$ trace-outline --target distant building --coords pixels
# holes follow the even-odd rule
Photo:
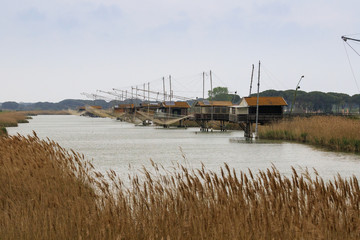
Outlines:
[[[194,105],[193,111],[195,116],[195,120],[203,120],[201,121],[208,120],[223,120],[227,121],[229,118],[229,114],[230,108],[233,104],[229,101],[212,101],[204,100],[202,101],[197,101]]]
[[[86,111],[86,108],[89,107],[93,109],[98,109],[98,110],[103,108],[101,106],[93,105],[91,106],[81,106],[77,108],[78,112],[85,111]]]
[[[134,113],[135,109],[134,104],[120,104],[116,105],[113,109],[113,111],[116,115],[117,112],[118,114],[125,113]]]
[[[190,105],[186,102],[179,101],[175,102],[171,101],[164,101],[166,102],[162,102],[159,108],[159,112],[168,114],[173,115],[181,115],[185,116],[188,115],[190,107]]]
[[[259,122],[265,122],[277,119],[282,117],[284,111],[284,107],[288,105],[285,100],[281,97],[259,97]],[[256,117],[257,105],[257,97],[244,97],[241,101],[239,105],[231,107],[230,114],[230,121],[235,122],[250,120],[248,121],[254,121]]]

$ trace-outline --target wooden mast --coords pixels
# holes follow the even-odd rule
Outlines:
[[[259,109],[259,96],[260,80],[260,62],[259,60],[258,75],[258,82],[257,87],[258,85],[257,92],[257,97],[256,114],[256,119],[255,134],[255,138],[258,138],[258,125]]]

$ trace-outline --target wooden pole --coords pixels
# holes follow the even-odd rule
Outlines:
[[[169,101],[170,99],[169,104],[169,116],[171,112],[171,107],[170,109],[171,105],[171,91],[172,93],[171,84],[171,75],[169,75],[169,86],[170,88]]]
[[[210,82],[211,88],[210,101],[212,101],[213,93],[212,78],[212,72],[210,69]],[[213,114],[214,106],[211,106],[211,120],[213,120]]]
[[[150,100],[150,82],[148,82],[148,116],[149,114]]]
[[[251,78],[250,87],[249,94],[249,98],[251,96],[252,88],[253,78],[254,68],[254,64],[252,64],[252,69]]]
[[[143,101],[145,101],[145,90],[146,92],[145,86],[145,82],[143,85]]]
[[[163,77],[163,88],[164,100],[164,104],[166,100],[166,96],[165,85],[165,77]]]
[[[210,96],[210,100],[212,101],[213,93],[212,78],[212,72],[210,69],[210,80],[211,90],[210,94],[211,92]]]
[[[135,104],[136,106],[137,104],[138,90],[138,86],[136,86],[136,94],[135,95],[136,98],[135,101],[136,99]]]
[[[257,95],[257,99],[256,114],[256,121],[255,134],[255,138],[258,138],[258,125],[259,109],[259,96],[260,80],[260,62],[259,60],[258,74]]]
[[[203,72],[203,99],[206,99],[204,98],[205,88],[205,72]]]

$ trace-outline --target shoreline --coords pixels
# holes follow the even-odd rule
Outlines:
[[[309,118],[295,118],[291,120],[284,120],[264,126],[259,126],[259,138],[270,140],[279,140],[297,143],[301,143],[330,151],[359,154],[360,152],[360,120],[349,118],[316,116]]]

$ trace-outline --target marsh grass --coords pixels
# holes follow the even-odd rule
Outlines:
[[[357,178],[344,179],[339,175],[331,181],[326,182],[315,172],[313,179],[308,172],[299,173],[294,169],[291,177],[282,176],[275,167],[257,173],[236,171],[225,164],[218,173],[207,170],[204,165],[199,169],[190,169],[179,164],[171,169],[165,169],[152,161],[152,169],[142,169],[142,173],[130,175],[126,185],[111,169],[105,176],[95,170],[89,161],[85,160],[83,155],[64,149],[51,140],[41,140],[35,135],[24,137],[20,135],[0,138],[0,239],[341,239],[360,239],[360,190]]]
[[[18,123],[27,123],[27,113],[25,112],[1,112],[0,115],[0,127],[14,127],[18,126]]]
[[[19,122],[20,123],[28,123],[28,120],[33,118],[30,116],[43,115],[67,115],[70,113],[67,111],[44,111],[41,110],[37,111],[12,111],[0,112],[0,136],[8,135],[7,134],[6,127],[17,127]]]
[[[301,142],[326,148],[330,150],[359,153],[360,151],[360,120],[348,118],[332,116],[315,116],[317,117],[305,118],[295,118],[291,120],[284,120],[270,125],[260,126],[259,131],[259,137],[265,139],[287,140]]]

